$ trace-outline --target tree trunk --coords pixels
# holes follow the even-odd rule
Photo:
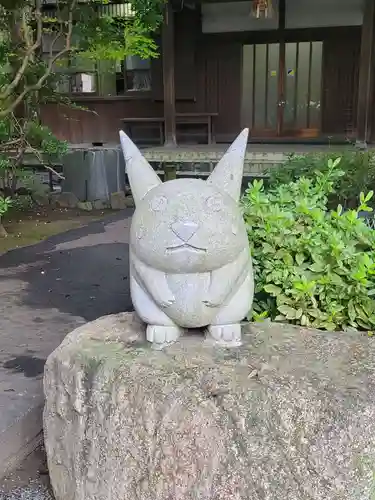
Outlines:
[[[8,234],[5,228],[2,223],[1,218],[0,216],[0,238],[3,237],[9,236],[8,235]]]

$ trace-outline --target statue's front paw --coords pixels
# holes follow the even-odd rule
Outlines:
[[[208,327],[207,332],[207,339],[216,344],[226,347],[237,347],[241,345],[241,324],[230,324],[228,325],[212,325]]]
[[[176,326],[168,326],[152,325],[148,325],[146,333],[147,333],[147,340],[153,344],[154,349],[158,350],[171,344],[179,338],[182,333],[182,329]]]

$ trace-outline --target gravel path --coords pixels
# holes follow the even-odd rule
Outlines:
[[[0,500],[54,500],[50,493],[48,489],[44,486],[34,482],[30,482],[28,486],[16,488],[10,492],[6,493],[2,493],[0,489]]]
[[[0,500],[54,500],[50,488],[47,471],[44,448],[39,448],[26,459],[19,469],[0,483]]]

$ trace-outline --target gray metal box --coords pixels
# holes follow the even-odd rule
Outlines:
[[[90,201],[99,200],[108,201],[111,193],[125,190],[125,164],[122,152],[119,147],[108,148],[104,147],[93,147],[88,149],[75,149],[70,151],[63,159],[63,172],[65,179],[63,182],[62,190],[66,192],[73,192],[80,201]]]

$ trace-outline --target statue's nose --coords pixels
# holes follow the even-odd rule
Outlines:
[[[185,242],[189,241],[192,237],[197,231],[199,225],[193,222],[176,222],[171,225],[172,230],[179,238]]]

